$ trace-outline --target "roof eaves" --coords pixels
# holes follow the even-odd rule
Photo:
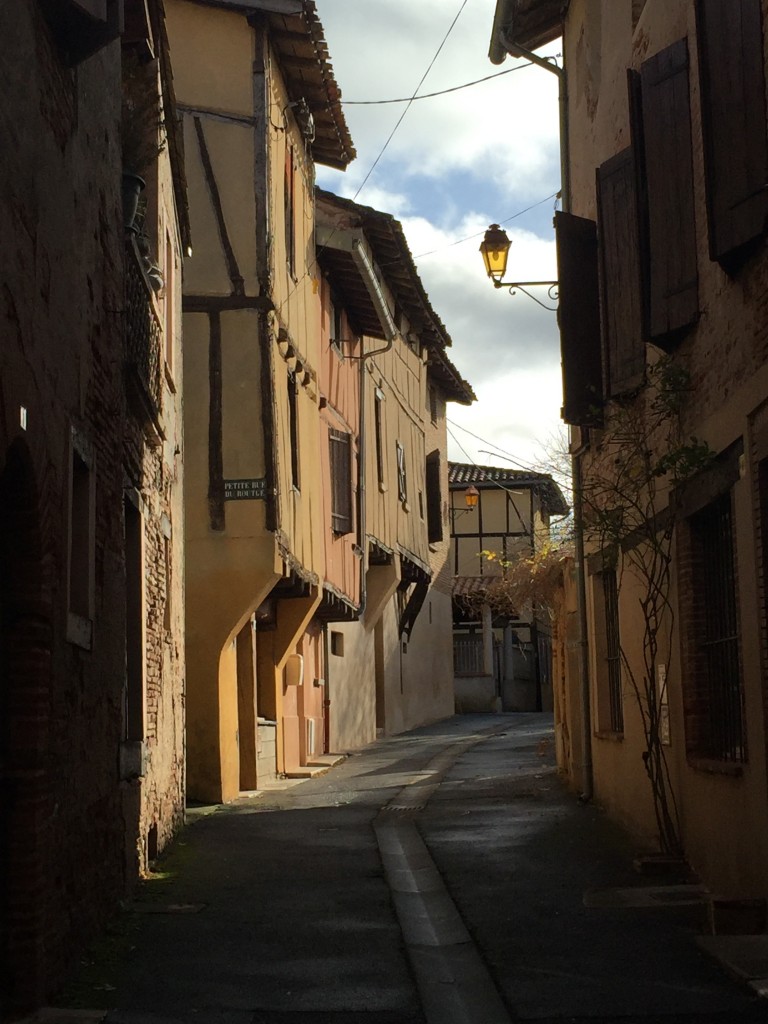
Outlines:
[[[321,189],[316,189],[318,198],[355,217],[357,225],[363,230],[381,272],[388,286],[400,303],[409,320],[420,335],[422,341],[431,349],[439,351],[451,345],[452,341],[445,327],[433,308],[418,273],[400,222],[391,215],[357,203]]]
[[[570,0],[497,0],[489,49],[489,58],[492,63],[498,65],[504,61],[508,53],[503,37],[533,52],[562,35],[565,14]]]

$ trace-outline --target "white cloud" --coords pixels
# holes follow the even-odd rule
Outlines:
[[[454,341],[449,357],[474,388],[480,400],[469,408],[451,406],[450,418],[528,464],[543,462],[543,449],[560,427],[561,383],[556,316],[524,295],[494,289],[484,274],[478,247],[487,225],[557,190],[559,177],[557,80],[541,68],[527,67],[466,89],[413,103],[357,201],[394,215],[401,221],[431,303]],[[317,0],[342,100],[377,100],[411,96],[461,5],[455,0]],[[499,69],[487,57],[495,0],[469,0],[420,92],[433,92],[490,76],[520,62],[509,60]],[[344,175],[318,168],[318,179],[322,186],[352,199],[373,165],[404,108],[401,104],[344,107],[359,157]],[[542,205],[539,220],[546,237],[506,224],[513,242],[507,277],[512,280],[553,280],[557,274],[553,235]],[[479,452],[486,445],[452,428],[473,461],[503,463]],[[451,440],[451,456],[463,462],[467,457]],[[546,305],[555,306],[544,289],[534,292]]]
[[[414,101],[392,140],[382,163],[398,162],[401,175],[439,178],[453,170],[478,172],[499,187],[515,192],[521,198],[533,198],[541,176],[556,182],[558,174],[558,122],[549,115],[556,108],[557,80],[541,68],[526,67],[498,78],[436,98]],[[458,10],[456,0],[389,0],[384,4],[376,0],[321,0],[319,10],[343,100],[382,100],[411,96]],[[429,93],[476,81],[523,62],[510,59],[499,69],[490,64],[487,55],[495,0],[470,0],[419,92]],[[359,158],[347,173],[356,188],[366,175],[404,109],[404,104],[344,106]]]

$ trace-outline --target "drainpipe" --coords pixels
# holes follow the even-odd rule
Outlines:
[[[580,799],[585,802],[591,800],[593,793],[592,728],[586,601],[586,579],[584,558],[583,511],[583,497],[581,463],[585,447],[582,443],[571,455],[573,496],[574,531],[575,535],[580,695],[582,735],[582,791]],[[524,59],[558,76],[561,189],[561,204],[563,212],[570,212],[571,201],[570,146],[567,75],[567,70],[525,48],[513,40],[502,29],[498,37],[504,50],[511,56]]]
[[[557,76],[559,88],[560,163],[561,167],[561,203],[564,212],[569,212],[571,187],[569,157],[570,150],[569,141],[568,94],[566,71],[551,60],[542,57],[527,49],[510,39],[506,32],[502,31],[499,36],[502,45],[508,54],[517,58],[523,58]]]
[[[366,575],[367,547],[366,530],[366,486],[365,479],[366,461],[365,456],[366,448],[365,444],[366,434],[365,424],[366,362],[372,357],[390,351],[399,332],[394,322],[379,282],[368,257],[361,239],[357,238],[352,242],[352,256],[370,295],[384,330],[386,341],[385,345],[369,352],[363,352],[360,357],[358,456],[358,540],[361,551],[360,558],[360,591],[359,614],[362,619],[365,611],[367,598]]]

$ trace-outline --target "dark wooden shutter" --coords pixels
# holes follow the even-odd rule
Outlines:
[[[435,544],[443,540],[443,530],[440,451],[434,451],[426,457],[426,474],[428,541]]]
[[[645,365],[640,262],[641,254],[634,154],[629,146],[599,167],[597,173],[598,225],[604,376],[606,394],[610,397],[621,395],[639,386],[643,380]]]
[[[559,292],[559,319],[564,402],[562,412],[565,422],[576,425],[595,425],[601,421],[603,397],[599,300],[597,231],[595,222],[568,213],[558,212],[555,217],[557,248]]]
[[[764,236],[768,220],[768,136],[766,130],[766,111],[761,0],[697,0],[697,16],[703,133],[704,137],[710,257],[727,265],[743,254],[742,248]]]
[[[332,509],[331,507],[332,529],[336,534],[345,534],[352,531],[351,447],[351,436],[347,433],[331,429],[329,432]]]
[[[647,61],[641,67],[642,109],[642,126],[645,148],[645,175],[648,209],[650,337],[664,347],[669,347],[670,336],[695,323],[699,313],[690,108],[687,41],[682,39]]]

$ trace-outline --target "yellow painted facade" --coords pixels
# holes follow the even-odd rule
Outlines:
[[[690,0],[572,0],[565,14],[560,4],[519,5],[513,1],[498,4],[499,13],[519,11],[516,43],[539,45],[562,34],[568,92],[566,165],[571,185],[564,202],[585,232],[594,231],[594,306],[616,316],[625,348],[618,347],[605,318],[595,317],[600,424],[573,404],[582,382],[576,373],[565,373],[566,399],[570,388],[574,444],[588,491],[623,408],[640,409],[648,393],[650,368],[664,357],[690,380],[681,413],[683,436],[707,442],[712,461],[671,492],[660,486],[652,512],[674,520],[668,603],[660,622],[653,685],[661,696],[662,740],[681,852],[716,897],[764,901],[768,890],[765,644],[765,431],[767,395],[764,293],[767,276],[763,198],[767,145],[764,78],[768,3],[695,4]],[[587,535],[586,592],[589,704],[578,706],[578,666],[564,658],[564,668],[573,674],[562,698],[562,757],[575,785],[593,784],[596,798],[648,843],[659,842],[658,819],[643,765],[649,746],[633,681],[643,684],[649,660],[640,601],[648,592],[628,556],[654,547],[630,537],[616,559],[615,610],[611,612],[611,571],[595,537]],[[582,277],[582,287],[560,294],[564,366],[592,296]],[[611,207],[609,178],[623,169],[643,200],[636,218],[631,200]],[[584,269],[584,251],[561,238],[561,287],[573,263]],[[633,391],[611,374],[630,347],[637,357]],[[760,167],[757,188],[747,187],[725,167]],[[610,250],[615,210],[628,212],[619,249]],[[622,645],[620,673],[611,673],[608,628]],[[621,304],[620,278],[640,299],[632,315]],[[591,738],[592,783],[579,738],[584,727]],[[573,639],[574,594],[569,592],[567,619]],[[719,665],[708,659],[707,649],[723,652]],[[730,186],[750,193],[722,199]],[[717,516],[721,533],[705,533]],[[643,245],[625,241],[633,229]],[[706,38],[711,25],[719,26],[716,39]],[[577,353],[583,366],[588,337]],[[658,456],[658,436],[647,445]],[[717,626],[730,620],[726,637]],[[653,104],[666,102],[664,117]]]
[[[183,119],[194,251],[184,283],[187,471],[187,540],[188,776],[191,797],[226,801],[237,795],[246,776],[254,784],[253,751],[259,747],[258,718],[276,722],[277,770],[284,770],[297,740],[281,720],[295,718],[283,671],[320,601],[324,556],[317,372],[320,361],[320,301],[313,251],[313,160],[311,132],[294,117],[298,95],[283,73],[269,15],[253,18],[236,4],[212,7],[189,0],[169,0],[167,11],[177,96]],[[243,628],[253,620],[256,670],[243,673]],[[296,19],[296,31],[312,49],[311,9]],[[251,734],[243,737],[240,711],[247,713]],[[251,616],[268,600],[267,618]],[[352,158],[339,145],[338,164]]]

